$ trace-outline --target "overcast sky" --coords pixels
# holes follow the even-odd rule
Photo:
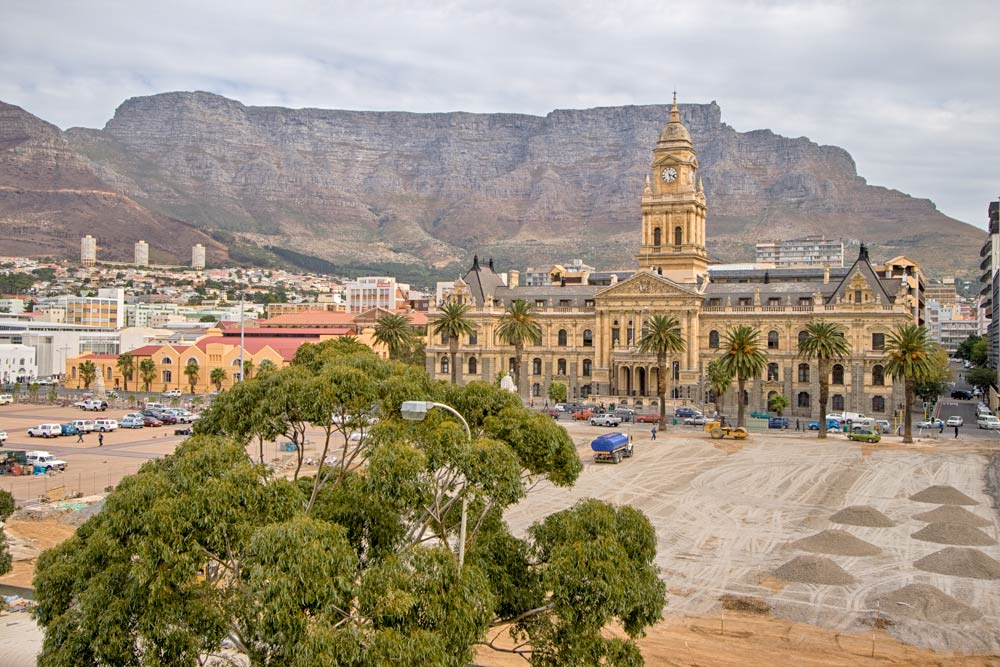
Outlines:
[[[675,86],[682,102],[719,102],[724,121],[740,131],[767,128],[786,136],[802,136],[849,150],[867,181],[933,200],[947,215],[985,227],[987,202],[1000,195],[1000,1],[704,2],[695,0],[611,2],[525,0],[503,3],[455,2],[217,1],[3,0],[0,15],[0,98],[59,126],[102,127],[125,98],[175,90],[208,90],[249,104],[352,109],[548,113],[551,109],[668,102]]]

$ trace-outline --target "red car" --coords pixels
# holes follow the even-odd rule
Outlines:
[[[659,423],[659,415],[651,415],[643,414],[636,417],[636,422],[647,423]]]
[[[143,419],[144,426],[149,427],[158,427],[163,425],[163,422],[156,418],[147,414]]]

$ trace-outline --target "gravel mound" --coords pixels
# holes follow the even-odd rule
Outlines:
[[[817,553],[848,556],[873,556],[878,555],[882,552],[878,547],[857,537],[843,530],[829,529],[808,537],[793,542],[789,545],[796,549]]]
[[[982,617],[982,613],[932,586],[924,584],[911,584],[890,592],[870,596],[866,601],[869,608],[879,608],[883,614],[906,617],[937,624],[961,624],[974,622]]]
[[[995,540],[985,533],[977,528],[969,525],[950,523],[932,523],[912,535],[913,538],[924,541],[950,545],[969,546],[988,546],[996,544]]]
[[[930,503],[942,505],[977,505],[978,502],[953,487],[944,485],[934,485],[923,490],[913,495],[909,499],[917,502]]]
[[[850,506],[843,509],[834,514],[830,517],[830,521],[840,524],[868,527],[891,527],[896,524],[887,516],[873,507],[863,505],[861,506]]]
[[[773,575],[778,578],[787,581],[813,584],[844,585],[855,582],[854,578],[830,559],[819,556],[798,556],[774,570]]]
[[[951,505],[944,505],[933,510],[920,514],[914,516],[915,519],[929,523],[942,523],[959,524],[977,527],[984,527],[992,525],[990,521],[979,516],[962,507]]]
[[[954,576],[987,580],[995,580],[1000,579],[1000,562],[975,549],[958,547],[947,547],[915,562],[914,566],[918,569],[925,571]]]

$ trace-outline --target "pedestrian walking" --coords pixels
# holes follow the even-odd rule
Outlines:
[[[801,427],[800,420],[798,419],[796,419],[796,425],[795,430],[797,431],[801,431]]]
[[[956,425],[954,428],[954,436],[957,440],[959,433],[959,427]]]
[[[943,421],[939,421],[939,433],[942,434],[943,434],[944,427],[944,423]]]
[[[82,429],[78,429],[77,435],[78,437],[76,443],[80,443],[84,442],[84,437],[83,439],[84,432]]]
[[[652,438],[652,440],[656,440],[657,431],[657,427],[653,426],[651,430]]]
[[[103,447],[104,437],[103,433],[99,433],[98,442],[99,440],[99,447]]]

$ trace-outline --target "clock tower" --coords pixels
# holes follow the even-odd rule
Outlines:
[[[661,272],[664,276],[678,283],[694,283],[707,274],[708,259],[705,244],[705,226],[706,206],[704,190],[697,175],[698,163],[688,131],[681,121],[675,93],[668,123],[661,132],[653,153],[651,172],[647,174],[646,183],[641,200],[642,220],[642,238],[638,260],[640,268]]]

